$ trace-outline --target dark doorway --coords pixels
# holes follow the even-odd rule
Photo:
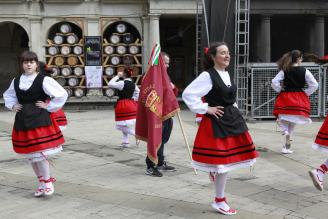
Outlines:
[[[0,85],[0,90],[1,96],[5,90],[9,87],[11,80],[15,77],[20,74],[19,69],[19,57],[21,52],[29,49],[28,42],[29,44],[29,39],[27,34],[25,30],[19,25],[15,23],[11,22],[0,22],[0,32],[2,33],[0,36],[0,78],[1,76]]]
[[[170,55],[170,66],[168,70],[169,75],[172,81],[180,90],[186,87],[195,76],[195,61],[196,39],[196,22],[195,18],[181,18],[161,17],[160,22],[160,38],[162,50]]]

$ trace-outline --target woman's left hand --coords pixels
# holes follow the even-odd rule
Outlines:
[[[38,101],[37,101],[35,105],[40,108],[46,109],[47,108],[49,103],[48,102]]]

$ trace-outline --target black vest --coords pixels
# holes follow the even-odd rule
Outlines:
[[[204,97],[209,106],[213,107],[216,106],[224,106],[224,115],[218,119],[210,114],[205,114],[211,118],[214,136],[216,138],[224,138],[230,136],[234,136],[242,134],[248,130],[247,126],[239,110],[232,105],[236,102],[236,96],[237,88],[235,84],[231,80],[231,86],[229,87],[225,85],[218,72],[213,68],[207,70],[211,78],[212,82],[212,88],[210,92]]]
[[[306,70],[304,67],[298,66],[297,67],[293,67],[288,71],[284,72],[284,77],[283,84],[284,88],[283,90],[288,92],[302,91],[305,86],[305,76]]]
[[[122,91],[118,90],[118,92],[119,100],[124,99],[132,99],[135,88],[135,84],[132,81],[128,80],[124,80],[124,87]]]
[[[20,111],[16,113],[15,121],[14,126],[15,130],[20,131],[24,131],[44,126],[48,126],[52,124],[50,117],[50,113],[46,110],[38,107],[34,104],[38,101],[44,101],[51,98],[44,93],[42,85],[44,79],[44,75],[38,74],[32,84],[30,88],[25,91],[20,89],[19,86],[20,80],[20,76],[14,80],[14,87],[18,101],[23,107]]]

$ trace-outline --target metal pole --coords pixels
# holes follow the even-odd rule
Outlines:
[[[202,0],[203,4],[203,8],[204,18],[206,30],[207,38],[207,44],[209,48],[210,43],[209,36],[208,23],[207,19],[207,15],[205,3],[205,0]]]

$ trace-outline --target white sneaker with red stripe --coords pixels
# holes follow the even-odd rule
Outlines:
[[[237,210],[229,207],[227,203],[226,202],[225,196],[224,198],[215,198],[215,200],[212,204],[212,207],[220,213],[226,215],[235,215],[237,212]]]

